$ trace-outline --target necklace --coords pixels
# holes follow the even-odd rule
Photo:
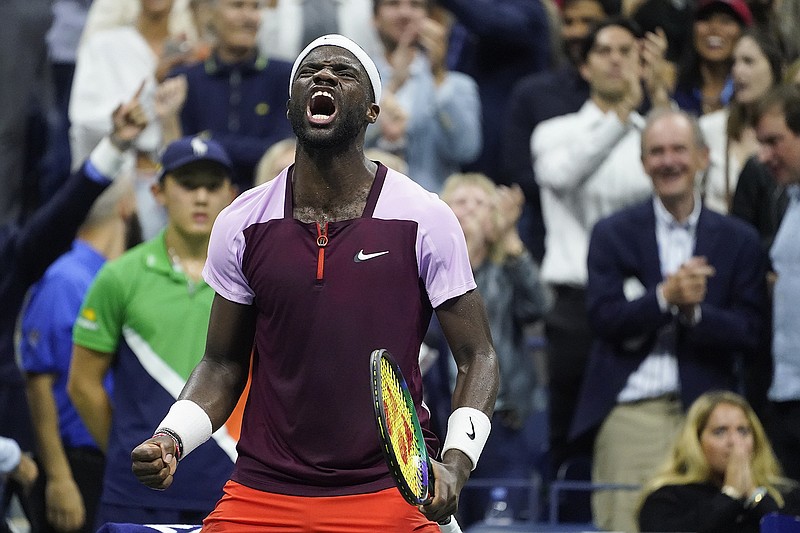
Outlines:
[[[202,264],[198,267],[194,264],[192,268],[188,268],[173,248],[169,246],[168,251],[174,271],[183,275],[186,280],[190,294],[194,294],[196,290],[197,284],[202,277]]]

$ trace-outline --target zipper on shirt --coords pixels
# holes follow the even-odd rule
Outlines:
[[[324,250],[328,243],[328,222],[325,222],[322,227],[318,222],[316,223],[317,233],[318,257],[317,272],[316,279],[319,281],[323,279],[324,275],[324,263],[325,255]]]

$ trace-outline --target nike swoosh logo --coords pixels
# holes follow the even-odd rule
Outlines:
[[[362,248],[354,257],[354,262],[361,262],[369,260],[389,253],[389,251],[384,251],[366,254]]]
[[[471,440],[475,440],[476,435],[473,422],[470,415],[469,419],[471,427],[471,433],[469,432],[466,433],[467,437]]]

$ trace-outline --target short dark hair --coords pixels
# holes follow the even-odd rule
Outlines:
[[[754,120],[756,124],[760,121],[762,117],[775,111],[779,111],[783,113],[787,127],[796,135],[800,135],[800,87],[791,83],[776,86],[767,93],[757,104],[754,116]]]
[[[581,61],[584,62],[587,60],[589,54],[594,47],[596,43],[598,35],[603,29],[614,26],[623,28],[632,34],[636,40],[641,38],[643,34],[638,24],[629,18],[618,16],[611,16],[597,23],[591,30],[584,40],[581,50]]]
[[[377,14],[378,9],[383,2],[385,0],[373,0],[373,15]],[[436,0],[424,0],[426,4],[426,8],[429,12],[434,5],[435,1]]]

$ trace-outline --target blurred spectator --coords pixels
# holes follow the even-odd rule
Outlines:
[[[533,472],[525,431],[533,405],[533,392],[536,383],[533,360],[525,345],[524,327],[542,317],[549,304],[549,295],[540,282],[538,268],[519,237],[517,224],[525,199],[519,186],[496,186],[487,176],[480,174],[454,174],[446,180],[440,196],[453,209],[464,233],[475,279],[485,303],[493,339],[500,365],[500,385],[492,419],[492,431],[482,454],[481,461],[470,478],[504,478],[524,481],[531,479]],[[462,493],[460,500],[460,517],[462,527],[481,519],[490,501],[488,490],[472,490]],[[518,520],[527,507],[527,489],[511,488],[507,502]]]
[[[75,67],[78,45],[92,0],[55,0],[52,4],[53,22],[46,36],[48,53],[49,85],[52,91],[47,111],[47,147],[43,163],[43,171],[39,188],[39,197],[46,198],[53,194],[70,174],[71,163],[68,108]]]
[[[509,184],[501,180],[501,142],[510,93],[517,81],[529,74],[544,71],[552,66],[553,54],[551,48],[550,16],[545,5],[548,0],[438,0],[438,4],[451,12],[465,32],[460,33],[461,41],[452,42],[457,60],[451,67],[472,77],[478,85],[481,109],[483,145],[477,160],[465,168],[486,174],[496,182]]]
[[[728,104],[733,94],[733,82],[730,76],[733,59],[733,48],[746,27],[751,26],[753,21],[751,12],[744,0],[699,0],[695,11],[691,37],[691,46],[686,46],[679,68],[675,91],[673,96],[676,102],[681,108],[697,115],[713,112]]]
[[[800,297],[800,274],[798,258],[800,251],[800,88],[793,85],[783,85],[774,89],[761,100],[756,110],[756,134],[760,144],[759,157],[779,184],[786,187],[789,203],[770,250],[771,264],[776,275],[773,293],[773,325],[772,352],[774,363],[773,379],[768,395],[771,402],[767,426],[777,456],[787,476],[800,482],[800,456],[797,452],[800,447],[800,326],[797,302]]]
[[[692,44],[691,36],[695,2],[690,0],[622,0],[622,15],[629,17],[637,23],[643,31],[654,31],[658,28],[662,29],[667,37],[668,47],[665,55],[670,71],[670,87],[674,87],[675,76],[679,62]]]
[[[568,434],[593,336],[586,319],[585,298],[587,249],[591,230],[597,220],[650,195],[653,188],[640,161],[640,131],[645,121],[636,111],[643,99],[639,30],[626,19],[612,18],[599,24],[584,41],[580,71],[590,85],[590,97],[577,112],[542,121],[534,130],[531,141],[535,176],[541,191],[543,215],[546,228],[546,244],[541,276],[555,290],[555,304],[545,320],[547,347],[551,462],[554,472],[565,459],[591,451],[591,434],[571,444]]]
[[[431,0],[374,0],[374,23],[383,45],[382,53],[376,56],[376,63],[384,83],[380,115],[376,124],[367,129],[366,147],[375,147],[398,156],[407,162],[409,175],[429,191],[438,192],[447,176],[460,170],[461,166],[477,157],[481,147],[480,105],[477,88],[473,79],[462,73],[447,70],[445,63],[449,22],[431,11]]]
[[[45,35],[52,18],[49,0],[3,0],[0,4],[0,18],[3,22],[3,29],[0,33],[0,70],[3,74],[0,83],[0,105],[2,109],[0,116],[0,184],[0,224],[16,223],[23,210],[23,185],[28,181],[26,159],[37,143],[30,139],[30,120],[36,101],[35,95],[39,92],[45,59]]]
[[[755,28],[745,32],[737,42],[733,51],[732,79],[734,88],[733,99],[723,109],[701,116],[699,123],[710,151],[710,165],[700,185],[704,203],[709,208],[724,214],[729,212],[741,170],[748,159],[756,154],[758,146],[752,122],[752,116],[758,100],[774,86],[780,83],[783,70],[782,54],[774,38]]]
[[[135,25],[141,11],[141,0],[93,0],[88,15],[81,38],[81,45],[98,32],[118,27]],[[173,0],[169,16],[168,25],[170,35],[186,39],[193,42],[198,36],[198,31],[196,27],[189,8],[190,3],[197,0]]]
[[[270,181],[276,177],[283,169],[294,163],[296,144],[296,140],[293,136],[277,142],[268,148],[258,163],[255,174],[254,187]]]
[[[389,168],[403,174],[408,174],[408,165],[402,158],[394,154],[375,148],[367,148],[364,152],[366,158],[375,161],[379,161]]]
[[[780,35],[787,61],[792,62],[800,58],[800,1],[796,0],[781,0],[777,2],[770,2],[770,6],[774,13],[774,17],[776,21],[777,29]]]
[[[599,221],[592,232],[588,256],[587,312],[597,339],[593,345],[572,427],[573,435],[598,427],[592,470],[592,482],[638,486],[648,481],[665,455],[684,417],[683,412],[698,396],[711,389],[734,389],[738,386],[735,367],[738,356],[757,359],[766,308],[765,258],[753,227],[705,208],[695,188],[695,176],[708,165],[708,152],[696,121],[685,112],[661,108],[650,115],[642,135],[642,162],[654,186],[654,197]],[[592,505],[595,524],[603,530],[635,531],[637,490],[606,490],[593,493]]]
[[[783,477],[762,425],[756,414],[744,398],[732,392],[713,391],[701,395],[689,408],[686,421],[672,446],[667,462],[647,486],[638,520],[641,532],[671,532],[678,531],[748,533],[760,533],[760,519],[771,512],[800,515],[800,491],[796,483]]]
[[[34,460],[29,457],[22,452],[18,444],[12,439],[4,437],[0,437],[0,487],[4,486],[6,482],[6,477],[19,484],[26,491],[30,489],[38,476],[38,468]],[[5,523],[0,526],[5,531],[7,527]],[[5,516],[2,521],[5,522]]]
[[[136,95],[133,99],[115,110],[112,121],[114,125],[111,134],[100,143],[76,173],[48,201],[21,224],[0,224],[0,299],[4,304],[0,310],[0,407],[0,434],[14,439],[26,451],[33,450],[33,433],[24,380],[16,361],[14,346],[14,334],[18,317],[28,288],[39,279],[51,263],[61,254],[65,252],[93,202],[113,179],[119,175],[123,160],[123,154],[146,125],[146,118]],[[0,517],[4,518],[10,495],[7,490],[0,498]],[[28,513],[28,518],[35,530],[39,517]],[[10,490],[20,496],[19,485],[11,485]],[[22,498],[23,507],[27,507],[27,500]]]
[[[333,33],[344,35],[357,43],[372,57],[379,55],[381,47],[378,37],[372,22],[372,0],[273,0],[274,6],[263,9],[263,21],[258,34],[259,47],[262,53],[271,58],[292,62],[306,45],[316,38],[326,34]]]
[[[141,485],[130,472],[130,450],[149,435],[162,415],[173,402],[202,354],[214,291],[201,278],[210,232],[217,215],[236,195],[231,181],[232,165],[220,144],[195,137],[172,142],[164,152],[158,181],[153,187],[153,194],[169,213],[165,231],[102,266],[84,299],[73,333],[73,358],[68,380],[68,394],[92,437],[107,455],[101,502],[96,516],[95,529],[107,522],[198,524],[222,495],[222,486],[230,475],[236,456],[235,441],[223,427],[209,442],[197,449],[168,493],[157,493]],[[103,387],[107,371],[113,370],[114,389],[111,397]]]
[[[114,259],[125,250],[130,225],[135,219],[135,200],[131,180],[120,177],[95,202],[80,229],[70,251],[60,257],[31,290],[28,303],[22,315],[20,353],[27,380],[27,388],[37,445],[36,457],[43,472],[33,496],[34,504],[45,518],[41,531],[71,531],[94,532],[94,516],[101,492],[104,463],[103,453],[89,434],[67,396],[66,385],[72,350],[72,328],[87,289],[98,270],[107,259]],[[108,375],[104,386],[110,391],[111,381]]]
[[[136,175],[137,208],[143,236],[149,238],[158,233],[165,223],[165,214],[155,203],[149,190],[154,181],[157,170],[157,153],[162,145],[162,126],[156,111],[157,71],[180,61],[189,60],[189,54],[175,45],[182,37],[170,34],[169,22],[173,0],[139,0],[140,9],[133,24],[113,27],[92,33],[79,48],[69,110],[71,125],[72,161],[80,161],[110,128],[108,117],[111,110],[144,83],[142,99],[150,123],[146,131],[137,139],[136,150],[130,154],[126,170]],[[101,7],[94,3],[93,9]]]
[[[582,42],[595,24],[604,19],[608,14],[602,0],[564,0],[561,6],[560,38],[566,62],[556,68],[529,74],[516,83],[509,97],[508,110],[502,133],[502,155],[503,169],[501,175],[494,178],[501,183],[516,183],[522,187],[526,198],[526,206],[522,219],[522,237],[536,261],[541,263],[544,253],[545,228],[542,218],[539,189],[535,181],[530,154],[530,141],[533,130],[543,120],[578,111],[590,96],[589,85],[579,72]]]
[[[276,142],[293,135],[286,114],[286,94],[292,64],[258,53],[256,37],[261,20],[260,0],[217,0],[211,4],[211,22],[216,40],[210,57],[203,63],[180,67],[171,72],[172,81],[186,85],[183,93],[176,93],[164,120],[173,123],[179,119],[179,127],[174,129],[181,135],[202,135],[221,144],[229,155],[233,164],[233,181],[242,191],[252,186],[258,162],[267,149]]]

